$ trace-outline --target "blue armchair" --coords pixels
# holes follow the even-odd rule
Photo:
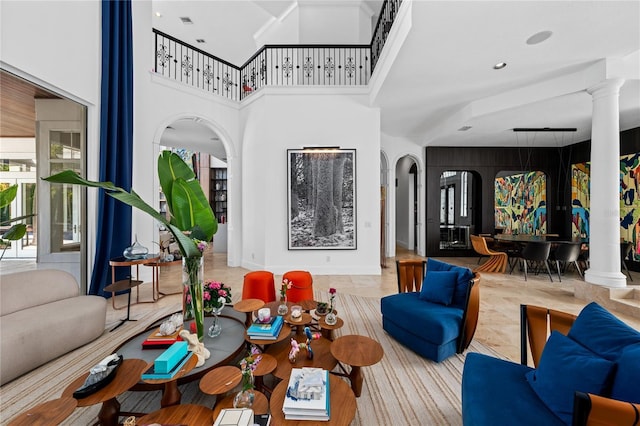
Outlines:
[[[430,258],[426,262],[426,274],[424,260],[397,261],[399,293],[381,298],[381,306],[383,329],[396,340],[423,357],[439,362],[456,353],[461,353],[469,346],[476,329],[479,307],[479,274],[474,274],[470,269],[453,265]]]

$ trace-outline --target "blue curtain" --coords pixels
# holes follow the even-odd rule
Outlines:
[[[102,0],[102,69],[101,92],[100,147],[99,180],[112,182],[120,187],[130,191],[132,184],[133,126],[133,72],[132,21],[131,0],[122,0],[118,1]],[[131,207],[112,198],[100,190],[98,201],[97,239],[95,259],[89,294],[111,296],[103,292],[104,287],[112,282],[109,259],[122,256],[123,250],[131,244]],[[116,268],[116,280],[127,278],[130,273],[129,268]]]

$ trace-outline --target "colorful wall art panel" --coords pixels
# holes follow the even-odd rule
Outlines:
[[[515,234],[545,234],[547,229],[546,222],[546,175],[538,171],[534,171],[495,178],[495,228],[502,228],[504,233]]]
[[[572,164],[572,236],[577,237],[587,238],[589,234],[589,207],[590,203],[589,198],[590,191],[589,182],[589,163]]]
[[[633,260],[640,261],[640,202],[638,198],[640,187],[640,153],[620,156],[620,241],[630,241],[634,243]],[[580,236],[587,239],[589,235],[589,219],[590,201],[589,197],[590,183],[590,163],[580,163],[572,165],[572,230],[573,236]]]

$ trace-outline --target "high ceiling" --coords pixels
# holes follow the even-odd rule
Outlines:
[[[625,81],[620,94],[620,126],[622,130],[640,126],[640,1],[634,1],[437,1],[413,0],[405,38],[386,46],[397,54],[393,64],[372,96],[373,104],[381,109],[382,130],[385,134],[407,138],[422,146],[516,146],[524,143],[537,146],[565,145],[588,139],[591,135],[591,96],[584,91],[590,78],[621,63],[625,66]],[[382,0],[240,0],[226,1],[152,0],[152,9],[162,15],[151,17],[154,27],[233,63],[240,65],[257,50],[259,36],[299,5],[326,5],[335,8],[357,6],[375,22]],[[2,72],[0,84],[2,111],[0,135],[16,137],[34,136],[34,97],[50,97],[54,95]],[[215,136],[205,127],[187,120],[165,134],[175,140],[215,140]],[[576,127],[576,133],[543,133],[513,134],[514,127]],[[531,45],[526,42],[529,37],[542,31],[552,31],[551,37],[539,44]],[[503,61],[508,67],[494,71],[493,64]],[[190,17],[193,24],[182,24],[181,17]],[[334,31],[335,23],[327,23],[327,31]],[[197,37],[205,40],[205,44],[196,44]],[[304,31],[305,23],[300,22],[300,31]],[[187,138],[180,131],[190,132]]]
[[[374,104],[381,109],[382,131],[389,135],[408,138],[421,146],[516,146],[524,141],[539,146],[559,146],[589,139],[591,134],[591,96],[584,90],[588,81],[602,69],[611,70],[614,62],[624,62],[626,81],[620,92],[620,126],[622,130],[640,126],[640,1],[443,1],[413,0],[406,38],[396,45],[397,55],[379,90],[372,96]],[[334,0],[261,1],[257,0],[211,1],[153,1],[153,11],[163,15],[153,17],[153,27],[194,45],[196,38],[206,39],[198,47],[239,66],[258,49],[256,37],[292,8],[305,3],[334,5],[359,3],[375,17],[381,7],[382,1]],[[561,134],[550,132],[515,136],[514,127],[576,127],[577,132]],[[527,44],[528,38],[542,31],[552,31],[552,36],[540,44]],[[507,67],[501,70],[492,69],[497,62],[507,62]],[[194,23],[185,26],[179,18],[189,16]],[[332,31],[332,23],[326,23],[327,31]],[[464,132],[457,129],[471,127]]]

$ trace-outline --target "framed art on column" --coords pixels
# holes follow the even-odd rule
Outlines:
[[[288,249],[293,250],[335,250],[356,249],[356,164],[355,149],[324,148],[287,149],[288,173]]]

